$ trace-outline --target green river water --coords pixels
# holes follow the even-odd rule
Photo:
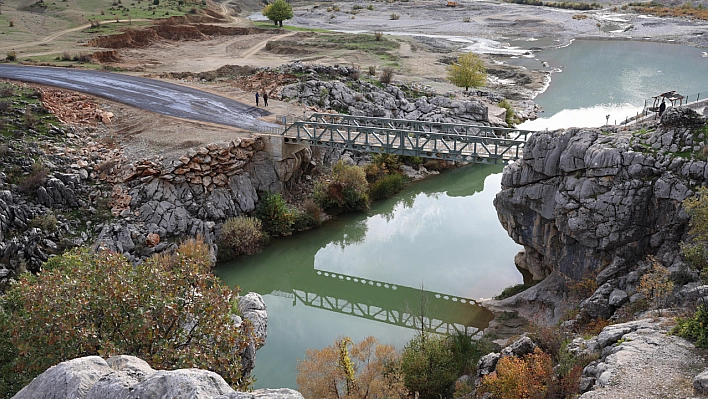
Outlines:
[[[338,337],[349,336],[356,342],[372,334],[381,342],[401,348],[415,333],[415,316],[421,314],[421,297],[425,305],[426,323],[441,332],[454,328],[474,333],[486,326],[492,315],[474,304],[474,299],[495,296],[504,288],[523,281],[512,260],[520,248],[510,239],[499,223],[492,202],[500,187],[502,166],[470,165],[412,185],[394,198],[374,204],[368,213],[343,216],[316,230],[273,241],[262,254],[221,264],[216,272],[226,283],[240,286],[243,292],[255,291],[262,294],[267,305],[269,319],[267,344],[258,352],[255,371],[256,387],[297,387],[295,381],[297,359],[303,358],[307,349],[319,349],[332,344]],[[536,68],[542,60],[563,71],[554,73],[550,88],[535,100],[547,110],[539,120],[524,127],[530,129],[603,125],[610,114],[610,123],[638,112],[645,98],[670,90],[691,94],[708,91],[708,59],[701,56],[703,50],[684,46],[641,42],[578,41],[566,48],[541,52],[536,59],[517,59],[516,63]]]
[[[328,222],[321,228],[272,241],[263,253],[220,265],[216,272],[227,284],[240,286],[243,292],[255,291],[263,295],[269,315],[267,344],[258,352],[255,372],[258,387],[295,387],[296,360],[303,358],[308,348],[320,349],[333,343],[340,336],[350,336],[355,342],[373,334],[380,342],[401,347],[413,337],[421,312],[427,325],[441,332],[457,329],[474,333],[486,327],[493,315],[475,304],[474,300],[495,295],[504,288],[523,281],[512,260],[520,248],[511,240],[498,221],[492,202],[500,187],[502,167],[493,165],[469,165],[411,185],[393,198],[375,203],[369,212],[344,216]]]

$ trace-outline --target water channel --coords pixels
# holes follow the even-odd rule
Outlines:
[[[227,284],[240,286],[244,292],[254,291],[262,294],[268,308],[269,322],[267,343],[258,353],[255,373],[258,387],[295,387],[295,365],[308,348],[319,349],[346,335],[357,341],[372,335],[382,342],[401,348],[415,333],[421,313],[427,326],[439,331],[465,330],[472,334],[486,327],[492,315],[475,304],[473,300],[498,294],[505,287],[521,282],[522,278],[512,259],[520,247],[513,243],[499,223],[491,201],[500,188],[502,166],[470,165],[414,184],[391,199],[375,203],[369,212],[341,217],[315,230],[276,240],[261,254],[220,265],[217,273]]]
[[[487,325],[492,315],[474,304],[474,300],[498,294],[503,288],[521,282],[522,278],[512,261],[519,248],[500,226],[492,202],[500,187],[502,166],[470,165],[412,185],[391,199],[374,204],[369,212],[341,217],[315,230],[276,240],[261,254],[220,265],[216,273],[228,284],[240,286],[244,292],[254,291],[262,294],[268,307],[269,322],[267,345],[258,352],[255,387],[297,387],[295,382],[296,364],[309,348],[319,349],[346,335],[357,341],[372,334],[381,342],[401,347],[413,336],[421,313],[425,313],[424,323],[441,332],[457,329],[475,333]],[[708,59],[700,57],[699,49],[683,46],[637,42],[577,41],[567,48],[541,52],[536,59],[519,59],[512,61],[537,68],[541,59],[564,71],[555,73],[549,89],[535,100],[544,107],[546,124],[524,126],[530,130],[574,125],[601,126],[609,110],[643,105],[643,99],[670,89],[689,94],[708,91]],[[421,299],[427,309],[421,312]]]

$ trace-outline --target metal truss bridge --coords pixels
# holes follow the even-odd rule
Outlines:
[[[315,113],[306,120],[299,120],[287,125],[282,133],[285,143],[334,148],[368,152],[477,163],[507,163],[521,158],[526,140],[533,131],[485,126],[428,122],[400,119],[366,117],[337,114]]]

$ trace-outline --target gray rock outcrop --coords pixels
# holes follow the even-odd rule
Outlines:
[[[705,370],[696,376],[693,380],[694,394],[702,396],[708,396],[708,370]]]
[[[256,293],[251,292],[239,298],[238,308],[240,315],[250,323],[253,334],[249,341],[247,346],[241,354],[241,362],[244,375],[248,376],[255,367],[256,355],[256,351],[262,347],[265,343],[267,338],[267,325],[268,319],[266,305],[261,295]]]
[[[603,269],[598,278],[599,285],[626,275],[637,259],[642,259],[648,254],[656,254],[659,261],[669,266],[676,266],[678,243],[687,230],[688,215],[681,208],[682,201],[693,194],[691,187],[705,183],[708,172],[707,163],[692,154],[698,154],[708,142],[694,127],[705,124],[705,118],[683,110],[672,109],[662,116],[662,123],[654,130],[623,131],[613,127],[598,129],[573,129],[533,133],[524,149],[523,159],[505,168],[501,191],[495,199],[499,220],[516,242],[524,246],[524,254],[519,257],[517,265],[530,271],[535,279],[543,279],[555,269],[576,280]],[[609,301],[616,284],[611,284],[593,300],[599,302]],[[611,301],[616,305],[624,302],[623,296],[617,291]],[[629,297],[634,292],[624,291]]]
[[[259,390],[252,392],[236,392],[217,374],[210,371],[197,369],[161,370],[154,370],[144,360],[131,356],[120,355],[111,357],[105,360],[97,356],[90,356],[66,361],[52,367],[37,377],[33,381],[14,396],[15,399],[91,399],[180,398],[209,399],[303,399],[299,392],[289,389],[270,390]]]
[[[204,147],[189,150],[184,156],[166,166],[146,161],[137,164],[133,169],[113,191],[113,214],[121,217],[104,226],[98,236],[95,247],[103,247],[123,254],[131,260],[140,259],[175,247],[164,238],[201,237],[212,246],[214,261],[217,250],[215,243],[217,231],[228,218],[248,213],[254,210],[260,193],[267,191],[279,193],[298,185],[301,178],[311,172],[314,167],[311,149],[305,148],[291,154],[285,159],[276,162],[264,151],[265,145],[261,137],[237,139],[227,142],[212,143]],[[160,243],[151,246],[145,244],[149,235],[160,237]]]
[[[333,80],[324,81],[317,78],[315,66],[292,64],[288,69],[298,73],[310,72],[311,78],[301,82],[289,85],[283,88],[280,95],[283,100],[297,100],[306,105],[323,109],[330,109],[356,116],[382,117],[446,123],[463,123],[489,125],[490,121],[487,108],[480,99],[472,97],[466,100],[453,100],[448,97],[433,94],[410,98],[399,86],[388,84],[382,88],[365,81],[354,79],[345,81]],[[342,71],[334,70],[328,73],[345,77],[351,76],[353,72],[346,68]],[[497,124],[506,126],[502,119]]]
[[[567,348],[577,355],[600,357],[586,366],[582,374],[581,389],[585,393],[579,398],[586,399],[612,397],[670,397],[676,394],[677,385],[684,380],[690,381],[693,376],[690,371],[702,365],[703,361],[696,351],[694,346],[686,340],[667,334],[671,319],[667,318],[647,318],[605,327],[599,335],[590,339],[576,338]]]

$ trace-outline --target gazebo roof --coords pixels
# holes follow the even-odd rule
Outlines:
[[[655,99],[662,98],[667,99],[671,101],[681,100],[686,97],[680,94],[675,91],[670,91],[651,97]]]

